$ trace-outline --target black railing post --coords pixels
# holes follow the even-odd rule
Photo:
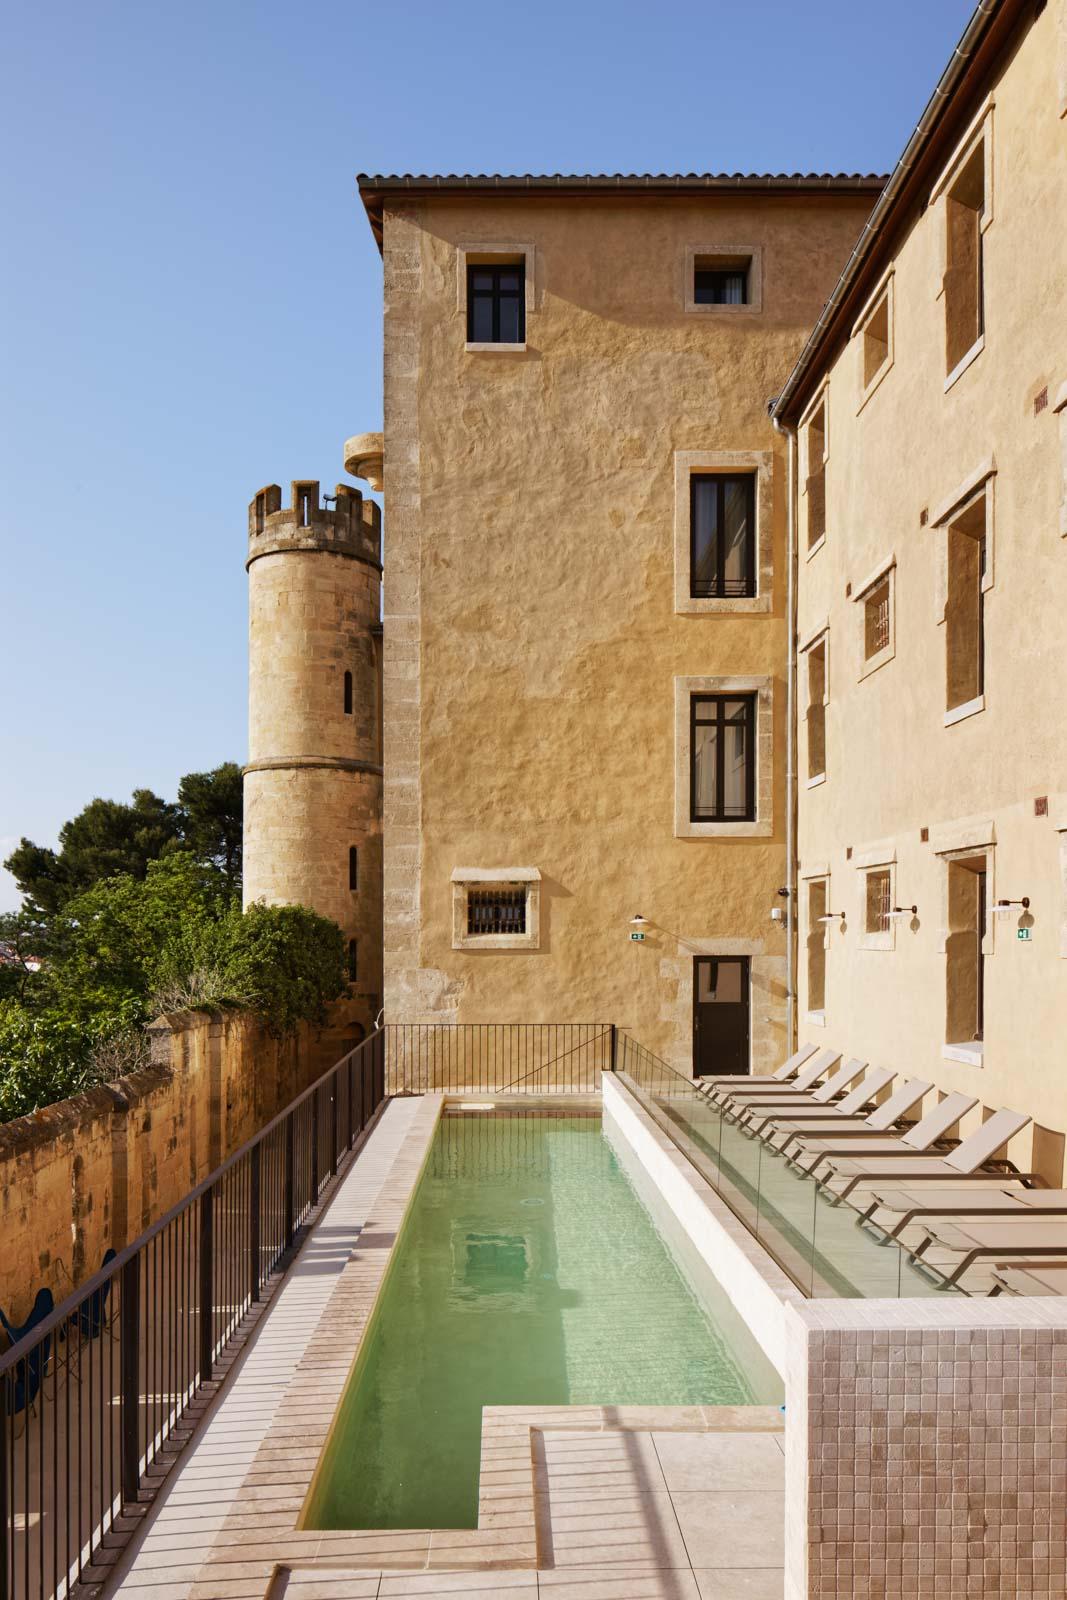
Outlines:
[[[6,1373],[0,1376],[0,1600],[10,1600],[11,1593],[9,1576],[11,1559],[10,1530],[14,1520],[9,1509],[10,1486],[8,1479],[8,1377]]]
[[[199,1381],[206,1384],[211,1378],[213,1359],[214,1287],[213,1214],[214,1191],[212,1186],[200,1197],[199,1208],[199,1302],[200,1324],[199,1359]]]
[[[259,1301],[261,1289],[260,1230],[261,1178],[261,1146],[258,1142],[250,1151],[249,1224],[250,1299],[253,1304]]]
[[[318,1197],[319,1167],[319,1093],[317,1085],[310,1099],[311,1143],[310,1157],[311,1165],[310,1190],[310,1202],[314,1204]]]
[[[284,1161],[284,1228],[285,1248],[289,1249],[293,1245],[294,1233],[294,1114],[290,1111],[285,1124]]]
[[[610,1069],[613,1074],[618,1071],[617,1062],[618,1034],[617,1025],[611,1023],[610,1028],[610,1058],[611,1064]]]
[[[331,1078],[330,1091],[330,1112],[329,1116],[330,1132],[330,1172],[331,1178],[336,1177],[338,1162],[338,1149],[337,1145],[338,1127],[338,1108],[337,1104],[338,1088],[338,1076],[336,1071]]]
[[[347,1070],[347,1108],[346,1131],[346,1148],[351,1150],[354,1140],[354,1131],[355,1113],[354,1104],[355,1082],[354,1070],[355,1064],[355,1052],[348,1057]]]
[[[124,1505],[137,1502],[139,1488],[140,1439],[139,1434],[140,1391],[139,1376],[140,1332],[140,1253],[136,1252],[121,1268],[120,1346],[120,1381],[121,1429],[120,1450],[121,1494]]]

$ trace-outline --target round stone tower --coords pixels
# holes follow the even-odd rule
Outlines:
[[[337,487],[333,505],[320,506],[317,481],[293,481],[290,507],[282,509],[280,487],[271,484],[256,494],[249,508],[249,759],[244,778],[244,903],[303,904],[336,921],[344,931],[350,974],[348,997],[335,1010],[339,1044],[369,1031],[382,999],[381,528],[379,507],[345,484]]]

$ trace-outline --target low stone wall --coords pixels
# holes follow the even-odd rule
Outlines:
[[[98,1268],[108,1247],[121,1248],[166,1212],[336,1060],[345,1049],[333,1032],[303,1027],[287,1039],[273,1039],[260,1022],[246,1015],[188,1012],[161,1018],[151,1028],[151,1065],[144,1070],[0,1126],[0,1305],[14,1323],[24,1320],[40,1287],[50,1287],[58,1301]]]

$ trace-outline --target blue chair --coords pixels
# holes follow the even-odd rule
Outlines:
[[[104,1284],[87,1297],[71,1315],[69,1319],[70,1325],[78,1330],[83,1340],[92,1340],[98,1337],[107,1325],[107,1304],[112,1288],[113,1278],[109,1278]],[[102,1259],[101,1270],[107,1266],[117,1255],[115,1248],[109,1248]]]
[[[37,1398],[49,1366],[52,1350],[52,1334],[48,1333],[29,1354],[17,1361],[12,1373],[6,1374],[8,1414],[13,1416],[29,1409]],[[29,1317],[22,1326],[14,1326],[0,1308],[0,1323],[11,1344],[15,1345],[47,1317],[54,1308],[54,1298],[51,1289],[43,1288],[38,1293]]]

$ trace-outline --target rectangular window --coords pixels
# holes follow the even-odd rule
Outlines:
[[[693,474],[690,479],[690,594],[692,598],[752,597],[756,592],[755,555],[755,476],[751,474],[733,476]]]
[[[987,919],[987,856],[983,854],[969,859],[953,859],[946,863],[948,875],[948,935],[946,941],[946,1043],[960,1045],[982,1041],[984,1034],[984,1006],[985,982],[983,945]]]
[[[863,330],[863,378],[864,390],[869,389],[889,359],[890,349],[890,308],[889,291],[886,290],[865,323]]]
[[[469,343],[523,343],[525,339],[525,259],[515,263],[503,264],[467,264],[467,339]]]
[[[820,920],[827,914],[827,879],[815,879],[810,881],[808,892],[807,975],[808,985],[808,1010],[820,1012],[825,1009],[826,975],[826,945],[825,924]]]
[[[806,431],[806,475],[805,486],[807,546],[810,551],[826,534],[825,475],[826,447],[826,402],[822,400],[808,423]]]
[[[741,305],[749,303],[749,275],[750,261],[746,258],[733,259],[697,256],[694,267],[693,300],[696,305]]]
[[[947,526],[947,582],[945,616],[946,632],[946,710],[950,711],[983,695],[985,642],[984,607],[984,585],[987,555],[986,528],[986,496],[983,492]]]
[[[356,846],[349,847],[349,887],[350,891],[358,891],[358,850]]]
[[[891,873],[889,869],[880,869],[866,873],[865,928],[866,934],[885,934],[891,931],[890,912],[892,908],[891,891]]]
[[[951,374],[976,343],[984,331],[982,222],[985,210],[985,139],[976,144],[946,194],[946,270],[943,282],[946,338],[946,373]]]
[[[867,594],[864,604],[864,660],[868,661],[889,647],[891,640],[891,626],[890,615],[891,593],[890,577],[886,575]]]
[[[510,935],[523,935],[526,931],[526,910],[527,894],[525,888],[507,889],[481,889],[469,888],[467,894],[467,936]]]
[[[692,695],[690,703],[690,820],[696,822],[728,822],[755,820],[755,770],[754,747],[756,697],[752,695]]]
[[[826,774],[825,711],[827,697],[826,642],[825,638],[807,650],[808,678],[807,731],[808,743],[808,778],[812,779]]]

